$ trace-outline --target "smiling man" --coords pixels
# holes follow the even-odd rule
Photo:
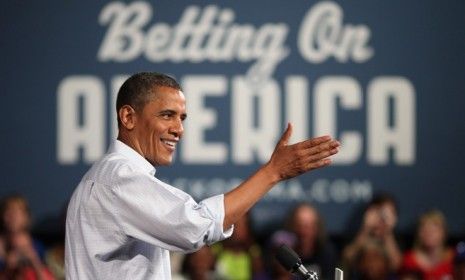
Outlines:
[[[205,199],[199,203],[195,202],[190,195],[157,179],[154,166],[167,165],[171,163],[176,146],[183,135],[183,121],[187,116],[185,99],[179,84],[169,76],[157,73],[138,73],[127,79],[119,90],[116,107],[118,115],[119,134],[106,155],[87,172],[74,192],[68,207],[66,226],[66,255],[65,260],[67,279],[171,279],[169,251],[195,251],[205,245],[225,239],[231,235],[234,223],[243,215],[278,182],[330,164],[329,157],[338,151],[339,142],[326,135],[291,145],[287,145],[293,129],[289,124],[269,160],[250,177],[230,192]]]

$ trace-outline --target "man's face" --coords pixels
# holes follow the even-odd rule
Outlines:
[[[295,219],[294,230],[297,235],[299,239],[305,239],[313,241],[317,238],[318,230],[318,216],[314,209],[305,206],[298,209],[296,213]]]
[[[185,97],[181,91],[168,87],[157,87],[153,94],[153,98],[146,104],[141,112],[136,112],[137,122],[134,129],[144,157],[153,165],[168,165],[172,162],[172,158],[177,145],[183,133],[183,121],[186,117],[186,112]]]

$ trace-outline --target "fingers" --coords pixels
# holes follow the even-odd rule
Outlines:
[[[326,158],[316,161],[309,162],[306,167],[306,170],[313,170],[315,169],[324,167],[330,165],[332,161],[330,158]]]
[[[299,143],[294,147],[299,155],[304,164],[306,170],[311,170],[323,167],[328,165],[332,162],[329,157],[338,153],[340,144],[337,140],[333,140],[328,136],[322,136]]]
[[[338,148],[336,146],[335,148],[331,148],[317,153],[311,154],[308,155],[307,161],[310,162],[315,162],[329,157],[337,153],[338,152]]]
[[[282,135],[279,141],[277,146],[282,146],[287,145],[292,134],[292,124],[289,122],[285,131]]]
[[[331,141],[324,142],[316,146],[309,148],[305,149],[304,155],[310,157],[314,160],[318,160],[335,154],[338,152],[340,144],[337,140],[329,140]]]
[[[324,167],[332,163],[332,161],[329,157],[337,153],[340,143],[327,135],[311,139],[291,145],[287,145],[292,133],[292,125],[289,123],[286,130],[281,137],[271,157],[269,166],[272,166],[272,169],[277,170],[281,179],[286,179],[294,177],[311,170]]]
[[[311,148],[317,146],[321,144],[332,140],[332,139],[329,135],[325,135],[323,136],[322,136],[306,140],[296,144],[304,148]]]

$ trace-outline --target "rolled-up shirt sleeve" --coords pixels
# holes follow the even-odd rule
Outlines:
[[[115,207],[114,211],[115,218],[120,226],[123,238],[134,238],[173,251],[194,251],[206,244],[211,244],[229,237],[234,229],[223,230],[224,212],[224,195],[219,195],[208,198],[198,203],[188,194],[159,180],[154,177],[128,167],[119,169],[115,179],[118,183],[116,187],[111,189],[111,194]]]
[[[223,224],[225,212],[224,207],[224,195],[223,194],[215,196],[206,199],[199,203],[199,207],[205,211],[209,212],[205,215],[211,217],[216,224],[213,228],[214,232],[210,236],[211,238],[207,240],[207,244],[211,244],[220,240],[230,237],[233,231],[233,227],[231,227],[226,231],[223,230]]]

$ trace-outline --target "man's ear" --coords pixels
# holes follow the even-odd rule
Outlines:
[[[137,120],[136,111],[129,105],[124,105],[119,109],[118,113],[120,121],[122,126],[128,130],[132,130],[135,127],[136,123],[136,118]]]

